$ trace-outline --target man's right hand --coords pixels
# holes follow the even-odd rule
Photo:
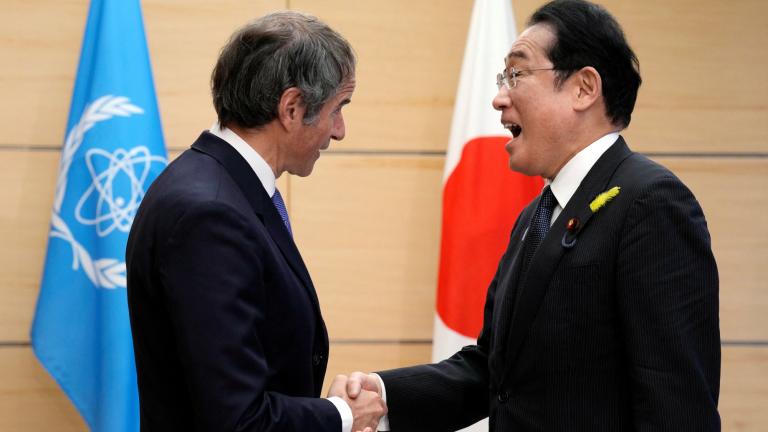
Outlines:
[[[380,395],[379,391],[371,391],[361,385],[358,389],[357,384],[353,384],[354,396],[347,392],[350,387],[349,378],[343,375],[338,375],[332,382],[328,395],[329,397],[334,396],[340,397],[348,404],[352,411],[353,417],[353,422],[352,431],[372,432],[376,431],[380,418],[387,414],[387,407]],[[356,376],[356,382],[361,378]],[[378,389],[378,383],[375,388]]]
[[[350,398],[356,398],[362,390],[371,391],[376,393],[381,396],[382,392],[379,379],[376,375],[371,373],[367,374],[362,372],[353,372],[349,377],[347,381],[347,393]]]

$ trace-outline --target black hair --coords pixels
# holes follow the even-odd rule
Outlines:
[[[599,5],[582,0],[554,0],[538,9],[529,20],[528,25],[545,24],[550,25],[555,34],[555,41],[547,54],[556,72],[556,85],[560,85],[575,72],[587,66],[594,67],[600,75],[602,82],[602,92],[606,106],[606,114],[614,124],[624,127],[629,125],[641,82],[638,59],[628,44],[620,25],[609,12]]]

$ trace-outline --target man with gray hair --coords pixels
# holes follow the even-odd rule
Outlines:
[[[236,32],[222,50],[212,77],[212,95],[219,120],[159,176],[147,193],[135,218],[126,252],[129,305],[138,377],[142,430],[227,431],[315,431],[342,432],[374,429],[387,408],[377,393],[369,392],[354,400],[345,397],[343,376],[331,385],[332,398],[319,399],[328,359],[329,344],[316,293],[292,236],[285,204],[275,184],[281,173],[309,176],[321,151],[346,134],[341,108],[349,102],[355,87],[355,57],[346,39],[315,18],[292,11],[266,15]]]

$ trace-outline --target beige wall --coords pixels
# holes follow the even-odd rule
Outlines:
[[[271,9],[289,7],[315,13],[348,37],[359,55],[358,87],[353,104],[346,108],[347,138],[323,156],[310,179],[282,178],[281,185],[289,205],[296,238],[317,286],[332,341],[329,375],[354,369],[377,369],[426,361],[429,357],[438,252],[442,163],[472,0],[415,0],[365,1],[341,0],[273,0],[263,1],[144,0],[143,9],[167,144],[175,156],[215,119],[208,95],[208,76],[219,49],[234,28]],[[760,0],[721,1],[717,0],[634,1],[608,0],[603,3],[618,17],[639,57],[644,80],[631,128],[625,134],[631,146],[672,168],[699,197],[708,219],[721,275],[721,328],[724,345],[721,405],[725,431],[762,431],[768,428],[768,294],[764,282],[768,277],[768,113],[768,80],[764,77],[768,62],[768,5]],[[4,23],[0,31],[0,183],[0,349],[0,430],[85,430],[82,421],[35,360],[28,345],[30,323],[38,289],[58,161],[87,9],[87,1],[2,0]],[[514,1],[519,29],[540,0]]]

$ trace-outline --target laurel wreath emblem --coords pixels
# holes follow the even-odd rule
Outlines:
[[[120,96],[107,95],[99,98],[86,107],[78,123],[74,125],[68,134],[62,151],[62,155],[55,193],[50,236],[54,238],[59,238],[68,242],[72,248],[73,256],[72,269],[76,270],[81,266],[89,279],[95,286],[110,289],[127,287],[125,262],[112,258],[92,259],[87,249],[76,239],[64,220],[60,215],[62,205],[66,191],[68,172],[75,154],[82,144],[85,134],[98,122],[109,120],[116,116],[125,117],[144,113],[142,109],[130,103],[128,98]]]

